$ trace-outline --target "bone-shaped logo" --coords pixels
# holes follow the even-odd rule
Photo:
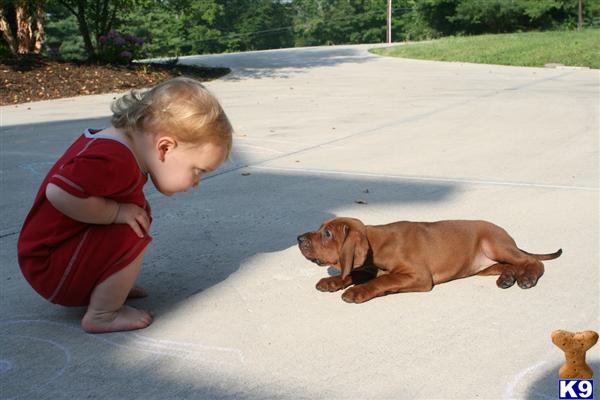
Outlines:
[[[566,362],[559,370],[559,377],[563,379],[591,379],[593,375],[593,371],[585,361],[586,351],[596,344],[599,336],[597,332],[593,331],[586,331],[574,333],[562,330],[558,330],[551,333],[552,342],[565,353]]]

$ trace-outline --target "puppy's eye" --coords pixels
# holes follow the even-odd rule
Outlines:
[[[329,230],[324,230],[323,234],[326,239],[331,239],[332,237],[333,236],[331,231]]]

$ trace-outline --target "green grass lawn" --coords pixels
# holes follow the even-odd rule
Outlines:
[[[557,31],[499,34],[464,37],[449,37],[427,42],[409,43],[405,45],[370,50],[375,54],[398,57],[444,61],[452,61],[491,64],[540,67],[551,63],[600,69],[600,28],[588,28],[581,31]]]

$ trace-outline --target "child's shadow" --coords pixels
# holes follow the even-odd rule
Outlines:
[[[318,174],[300,170],[293,172],[251,168],[250,175],[242,174],[241,166],[263,164],[266,158],[250,160],[241,153],[232,155],[236,162],[229,161],[212,176],[205,178],[198,188],[168,198],[157,193],[150,182],[146,186],[146,192],[153,211],[151,234],[154,239],[146,252],[139,282],[148,289],[149,297],[135,301],[134,305],[160,313],[172,310],[172,306],[225,280],[255,255],[280,252],[296,245],[296,239],[299,234],[317,228],[324,220],[340,215],[361,218],[367,223],[385,223],[397,220],[411,219],[411,215],[390,215],[388,210],[396,210],[404,204],[426,203],[431,204],[447,201],[461,187],[454,183],[324,172]],[[13,165],[7,183],[19,190],[7,190],[1,201],[8,217],[3,230],[7,236],[16,235],[27,211],[22,205],[25,197],[30,201],[48,169],[77,135],[83,128],[107,126],[107,118],[92,119],[61,121],[4,128],[5,141],[17,155],[6,155],[6,165]],[[22,163],[19,154],[40,143],[44,146],[44,152],[37,157],[35,163]],[[303,259],[298,250],[277,260],[285,274],[285,268],[290,266],[289,257],[293,254],[303,262],[294,261],[309,268],[317,267]],[[75,323],[81,316],[80,308],[66,312]],[[43,140],[30,133],[44,132]],[[293,165],[302,169],[302,163]]]
[[[456,190],[456,186],[444,183],[426,183],[387,179],[344,177],[333,175],[312,175],[304,173],[282,174],[253,169],[250,175],[243,175],[238,171],[233,171],[200,184],[200,189],[170,199],[149,191],[148,196],[153,207],[154,221],[151,230],[154,240],[146,254],[140,282],[146,286],[151,296],[138,305],[158,312],[170,310],[174,305],[225,280],[250,258],[258,254],[278,252],[295,246],[297,235],[317,228],[325,220],[336,216],[339,209],[341,215],[363,218],[368,224],[386,205],[395,207],[403,203],[436,202],[446,200]],[[285,275],[288,264],[284,258],[276,261]],[[393,220],[410,219],[408,215],[394,215]],[[306,269],[314,266],[306,260]],[[295,256],[302,258],[299,250]]]

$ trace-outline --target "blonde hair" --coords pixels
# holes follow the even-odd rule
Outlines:
[[[113,126],[123,130],[129,134],[142,134],[148,132],[171,136],[183,142],[194,144],[217,141],[227,149],[227,155],[231,150],[233,129],[224,111],[215,97],[199,82],[193,79],[184,77],[179,77],[165,81],[146,91],[132,91],[115,101],[111,107],[113,114],[111,121]]]

